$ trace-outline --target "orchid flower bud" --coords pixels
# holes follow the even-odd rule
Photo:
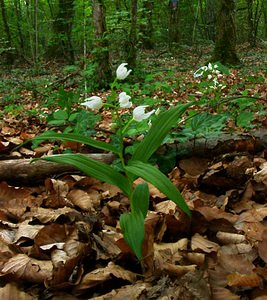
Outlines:
[[[89,108],[90,109],[94,110],[98,110],[102,108],[103,104],[102,99],[100,97],[96,96],[91,96],[93,97],[87,98],[84,100],[87,101],[80,104],[83,105]]]
[[[128,69],[124,66],[128,65],[127,63],[124,63],[120,64],[116,71],[116,75],[117,79],[122,80],[123,80],[129,75],[132,70],[126,70]]]
[[[133,118],[136,122],[140,122],[145,119],[149,118],[155,111],[156,110],[153,110],[149,112],[145,113],[145,108],[149,106],[147,105],[143,105],[145,106],[140,106],[136,107],[133,111]]]
[[[125,92],[121,92],[119,95],[119,99],[120,107],[123,108],[130,108],[132,106],[132,102],[128,101],[131,99],[131,96],[127,95]]]

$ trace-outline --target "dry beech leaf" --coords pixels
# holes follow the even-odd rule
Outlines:
[[[25,240],[29,239],[33,240],[38,233],[44,226],[45,225],[30,225],[29,226],[28,221],[26,221],[19,224],[14,241],[14,243],[18,244],[19,245],[22,241],[22,243],[26,241]]]
[[[212,287],[212,299],[215,300],[240,300],[240,296],[234,294],[229,290],[225,288],[219,287]]]
[[[216,235],[217,239],[223,244],[238,244],[244,242],[246,239],[244,235],[240,234],[231,233],[227,232],[223,232],[219,231]]]
[[[150,288],[151,290],[151,286],[149,283],[143,282],[138,282],[136,283],[131,285],[127,285],[115,290],[114,289],[110,292],[104,295],[97,297],[93,297],[89,299],[94,300],[110,300],[110,299],[114,300],[118,300],[133,299],[131,300],[137,299],[141,299],[142,295],[146,293]]]
[[[191,246],[191,247],[193,251],[198,251],[200,250],[206,253],[217,252],[220,247],[219,245],[213,242],[206,239],[197,233],[192,237]]]
[[[179,167],[187,173],[188,175],[193,176],[198,176],[200,175],[207,170],[208,166],[208,160],[206,159],[196,157],[192,157],[188,159],[184,159],[180,161],[179,162]]]
[[[158,212],[168,215],[166,214],[170,214],[173,215],[177,209],[177,205],[172,201],[168,200],[164,201],[163,201],[155,205],[155,211]]]
[[[252,242],[259,241],[263,240],[262,239],[263,231],[265,230],[265,226],[262,223],[258,222],[239,222],[234,225],[234,228],[245,233],[246,239]]]
[[[34,283],[41,283],[52,275],[53,266],[51,261],[43,261],[31,258],[24,254],[17,254],[8,261],[3,267],[1,271],[0,276],[8,275],[12,275],[17,279],[19,279]]]
[[[233,213],[228,213],[216,207],[212,207],[212,208],[202,206],[204,207],[201,207],[195,208],[195,210],[202,214],[206,220],[210,222],[211,221],[213,220],[224,219],[233,224],[238,220],[238,216],[231,214]]]
[[[262,281],[262,280],[256,273],[246,274],[242,274],[235,272],[230,274],[227,277],[227,282],[229,286],[236,286],[253,287],[257,287],[261,285]]]
[[[260,182],[264,183],[265,187],[267,184],[267,162],[264,163],[260,166],[261,170],[254,174],[254,180],[259,183]]]
[[[203,266],[205,262],[205,257],[206,257],[204,253],[185,252],[183,253],[182,254],[183,258],[187,259],[190,262],[199,266]]]
[[[37,299],[37,298],[18,289],[17,285],[9,283],[2,287],[0,289],[0,299],[7,300],[32,300]]]
[[[133,283],[136,281],[136,276],[137,275],[132,272],[126,270],[119,266],[114,264],[115,263],[110,262],[105,268],[99,268],[88,273],[83,277],[79,285],[77,285],[74,289],[75,293],[78,294],[82,293],[85,290],[95,286],[103,284],[107,281],[112,279],[113,276],[130,282]]]
[[[91,195],[84,191],[83,190],[73,189],[68,193],[67,198],[70,201],[76,206],[85,211],[91,211],[93,207],[93,202],[96,202],[92,200]],[[98,199],[100,200],[101,197],[99,195]]]
[[[197,265],[189,265],[187,266],[175,265],[171,263],[165,263],[162,265],[162,269],[165,273],[166,272],[171,276],[175,276],[180,277],[184,275],[189,272],[193,272],[196,271]]]
[[[42,223],[44,224],[52,222],[55,222],[60,216],[68,217],[70,221],[75,221],[75,219],[78,214],[79,213],[72,208],[66,207],[54,209],[38,207],[39,208],[35,208],[31,209],[31,211],[24,214],[24,218],[34,218],[38,220]]]
[[[259,240],[258,249],[259,255],[264,262],[267,263],[267,250],[266,252],[267,248],[267,230],[266,228],[263,232],[262,236],[262,240],[260,242]]]
[[[232,255],[229,255],[222,252],[221,249],[218,254],[218,263],[229,273],[227,274],[237,272],[243,274],[251,274],[253,271],[255,267],[251,261],[249,261],[248,256],[244,256],[236,254]]]

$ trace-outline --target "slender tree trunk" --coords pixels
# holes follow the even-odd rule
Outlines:
[[[22,18],[21,13],[21,8],[19,0],[14,0],[14,6],[16,18],[16,24],[18,35],[19,41],[20,53],[23,57],[25,53],[24,52],[25,50],[24,39],[21,28],[21,22]]]
[[[206,3],[207,22],[207,36],[209,40],[215,41],[215,29],[216,11],[216,1],[214,0],[207,0]]]
[[[8,22],[7,17],[5,4],[4,0],[0,0],[1,11],[4,28],[5,33],[6,37],[6,47],[5,54],[7,62],[9,65],[13,64],[14,60],[14,56],[12,52],[12,40],[11,33]]]
[[[60,57],[65,57],[69,63],[73,64],[75,60],[73,47],[71,37],[73,24],[74,12],[74,0],[59,0],[58,9],[59,9],[54,24],[54,29],[56,37],[55,40],[56,42],[52,51],[56,53]],[[60,46],[60,48],[57,47]]]
[[[39,45],[38,28],[38,0],[34,0],[34,64],[36,68],[38,68],[39,58]]]
[[[96,80],[100,87],[107,87],[111,80],[111,71],[109,63],[109,55],[108,42],[105,36],[106,30],[106,23],[105,8],[103,0],[93,0],[93,15],[94,33],[95,37],[94,40],[94,58],[96,65],[96,72],[95,76]]]
[[[216,35],[214,52],[211,61],[219,61],[224,64],[228,64],[233,65],[240,64],[240,61],[237,55],[236,50],[236,35],[234,14],[235,6],[235,0],[220,0],[219,6],[219,10],[217,15],[216,30]]]
[[[131,3],[131,25],[130,29],[128,45],[127,44],[128,55],[127,62],[128,62],[130,67],[134,69],[136,65],[137,49],[137,45],[136,47],[137,41],[137,9],[138,1],[136,0],[132,0]]]
[[[153,24],[152,20],[153,14],[154,1],[152,0],[144,0],[143,3],[143,10],[142,17],[143,21],[141,26],[140,27],[140,32],[142,33],[142,37],[143,47],[146,49],[153,49],[153,41],[152,37],[153,33]]]
[[[170,0],[169,3],[169,47],[171,50],[173,43],[178,43],[180,39],[179,22],[179,0]]]

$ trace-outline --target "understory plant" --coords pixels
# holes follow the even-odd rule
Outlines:
[[[108,183],[115,185],[129,198],[130,204],[130,211],[120,216],[120,225],[125,240],[140,261],[142,261],[142,245],[145,238],[145,233],[144,224],[149,205],[149,191],[148,182],[155,186],[171,200],[176,203],[181,210],[191,217],[191,213],[187,205],[179,191],[172,183],[157,167],[152,165],[149,160],[152,155],[159,147],[169,132],[178,122],[180,118],[193,103],[182,104],[173,107],[168,110],[161,113],[156,116],[154,110],[146,112],[148,108],[146,104],[133,108],[133,104],[129,95],[122,91],[117,95],[115,88],[120,88],[120,82],[126,79],[132,70],[127,70],[126,63],[122,63],[116,70],[116,77],[114,81],[111,85],[111,94],[106,101],[96,95],[86,99],[82,105],[89,109],[97,112],[100,110],[106,109],[111,112],[114,131],[114,139],[116,143],[107,143],[82,135],[71,133],[63,133],[45,132],[34,139],[41,140],[50,139],[66,141],[72,141],[85,144],[95,148],[114,153],[117,157],[120,163],[120,167],[99,162],[81,154],[63,154],[50,156],[42,158],[44,160],[72,165],[87,175]],[[153,114],[154,118],[147,133],[144,138],[134,149],[130,158],[126,158],[124,152],[124,139],[127,134],[127,129],[134,124],[148,121]],[[143,178],[145,182],[135,185],[134,180],[139,177]],[[124,117],[128,112],[128,118]]]

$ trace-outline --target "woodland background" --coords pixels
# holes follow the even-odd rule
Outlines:
[[[101,0],[0,0],[0,271],[0,299],[25,300],[129,299],[228,300],[264,300],[267,296],[267,210],[266,206],[267,192],[267,107],[267,0],[179,0],[175,1]],[[161,111],[193,101],[198,104],[187,110],[152,160],[180,191],[192,213],[192,220],[154,186],[149,185],[149,211],[145,220],[145,240],[143,244],[144,269],[124,241],[118,218],[130,209],[129,199],[115,186],[89,177],[65,164],[47,164],[43,161],[31,163],[34,158],[63,153],[82,153],[116,167],[113,154],[107,153],[95,153],[95,149],[79,143],[58,140],[44,141],[37,140],[41,133],[51,130],[61,133],[74,133],[100,140],[108,145],[116,142],[113,133],[111,112],[104,109],[94,112],[79,105],[88,96],[97,95],[107,102],[112,94],[109,84],[113,82],[116,68],[124,61],[132,71],[125,81],[114,87],[117,92],[124,91],[131,96],[134,105],[145,105]],[[126,150],[139,143],[148,131],[148,121],[130,126],[124,146]],[[205,65],[211,76],[220,73],[213,81],[206,76],[193,76]],[[123,112],[126,120],[132,117],[131,110]],[[156,117],[151,115],[152,125]]]
[[[74,65],[83,69],[86,76],[98,85],[105,85],[110,75],[112,65],[125,61],[129,63],[131,68],[136,67],[136,58],[139,50],[146,49],[158,49],[164,47],[174,54],[182,51],[197,52],[201,57],[201,46],[208,45],[215,45],[215,49],[222,47],[221,52],[230,47],[230,51],[235,52],[235,44],[249,43],[250,47],[254,47],[259,43],[264,43],[267,37],[267,4],[265,0],[197,0],[187,1],[183,0],[161,1],[94,0],[90,1],[82,0],[49,0],[45,1],[35,0],[29,1],[11,0],[1,0],[0,39],[0,45],[1,63],[14,66],[22,62],[38,71],[47,61],[56,59],[63,61],[69,65]],[[230,59],[214,53],[213,60],[220,60],[227,63],[238,63],[237,57]]]

